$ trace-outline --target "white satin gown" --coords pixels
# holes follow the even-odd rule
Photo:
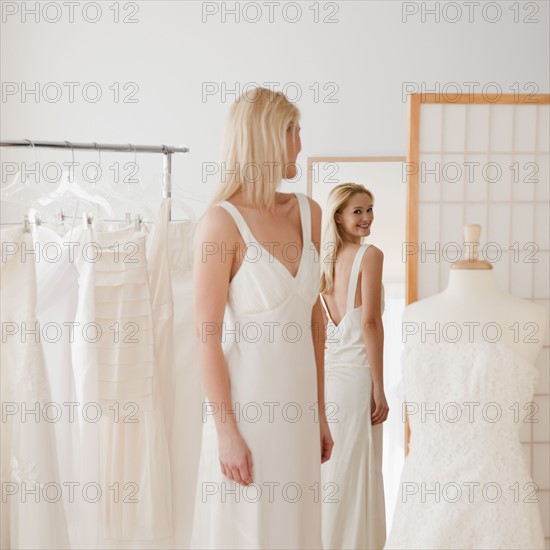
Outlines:
[[[319,258],[311,238],[311,221],[309,203],[305,195],[296,192],[301,214],[303,245],[299,268],[295,277],[257,241],[237,208],[227,201],[219,204],[231,214],[247,246],[246,257],[230,284],[224,323],[222,344],[230,378],[232,407],[236,412],[237,425],[251,452],[253,464],[253,482],[245,488],[222,475],[219,461],[217,432],[212,415],[205,411],[191,548],[274,549],[322,549],[321,535],[320,479],[321,455],[317,402],[317,376],[311,327],[313,306],[317,299],[319,287]],[[288,257],[295,251],[288,247]]]
[[[348,289],[346,313],[338,325],[333,322],[322,294],[321,299],[328,319],[325,352],[325,396],[327,415],[334,444],[331,459],[322,465],[322,482],[324,493],[322,508],[323,549],[383,549],[386,537],[385,504],[382,467],[383,424],[371,425],[371,406],[372,378],[361,326],[361,306],[354,308],[359,273],[362,259],[370,244],[364,244],[359,247],[352,265]],[[384,309],[384,289],[382,285],[382,313]]]

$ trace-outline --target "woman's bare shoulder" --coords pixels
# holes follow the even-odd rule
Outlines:
[[[375,266],[383,263],[384,256],[383,251],[374,245],[370,245],[367,249],[364,254],[361,262],[362,266],[374,265]]]
[[[321,207],[318,202],[317,202],[313,199],[307,195],[304,195],[307,197],[309,204],[311,210],[313,214],[316,214],[320,216],[322,211]]]
[[[232,233],[236,231],[236,226],[232,216],[226,209],[218,204],[216,204],[209,207],[200,218],[199,223],[199,230],[202,235],[215,237],[215,240],[223,240]]]
[[[365,255],[369,253],[371,257],[378,257],[383,258],[383,253],[381,249],[376,246],[372,244],[367,248]]]

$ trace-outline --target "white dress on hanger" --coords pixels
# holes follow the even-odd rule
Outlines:
[[[78,507],[79,520],[78,525],[79,548],[102,548],[103,517],[102,508],[103,504],[100,465],[100,423],[97,418],[99,402],[99,387],[97,357],[97,346],[95,342],[93,329],[95,321],[95,263],[88,260],[89,256],[93,257],[95,246],[92,229],[88,226],[80,229],[73,229],[64,235],[65,244],[70,246],[73,251],[72,259],[78,271],[78,301],[74,320],[75,324],[71,353],[78,410],[77,422],[79,434],[79,452],[80,456],[77,498],[74,505]]]
[[[537,376],[537,369],[503,343],[475,342],[408,344],[403,351],[403,373],[411,436],[408,455],[405,460],[393,522],[385,549],[468,550],[487,549],[544,549],[544,537],[536,490],[528,468],[519,438],[521,423],[536,419],[531,403]]]
[[[303,246],[299,267],[295,277],[255,239],[238,208],[227,201],[218,204],[231,214],[247,247],[247,256],[230,284],[222,344],[230,378],[232,407],[236,412],[237,425],[251,452],[253,482],[247,488],[225,477],[220,470],[217,431],[211,414],[205,414],[191,548],[198,549],[322,549],[321,536],[320,480],[321,456],[317,398],[317,380],[311,324],[313,306],[318,298],[319,280],[318,254],[311,240],[311,221],[308,198],[300,193],[296,193],[301,215]],[[215,405],[206,401],[205,410]]]
[[[52,402],[43,354],[41,326],[36,317],[36,297],[35,258],[30,252],[34,249],[32,235],[24,232],[20,225],[0,232],[2,259],[0,266],[1,281],[0,312],[4,340],[1,346],[1,395],[3,416],[1,434],[1,474],[2,494],[1,517],[1,547],[8,549],[47,549],[70,548],[62,495],[67,489],[59,480],[54,430],[50,419],[52,410],[46,407]]]
[[[157,361],[158,388],[164,412],[170,455],[172,512],[173,520],[173,539],[170,547],[183,550],[189,547],[190,542],[200,446],[202,422],[201,411],[203,399],[197,355],[192,304],[192,241],[195,225],[191,222],[169,222],[171,199],[163,199],[159,216],[148,241],[147,258],[149,265],[155,331],[155,346]]]
[[[383,424],[371,425],[371,413],[372,379],[361,324],[362,307],[354,307],[359,274],[363,256],[370,244],[363,244],[358,249],[352,265],[348,287],[346,313],[338,325],[333,322],[321,293],[321,300],[328,318],[325,353],[325,396],[327,415],[334,444],[331,459],[322,465],[322,483],[326,496],[322,501],[323,549],[360,549],[379,550],[383,548],[386,536],[385,506],[382,465]],[[384,289],[382,285],[382,313],[384,310]]]
[[[163,310],[154,307],[156,294],[150,291],[150,269],[154,277],[158,267],[148,265],[146,254],[147,229],[136,231],[133,224],[116,230],[100,231],[93,227],[91,245],[86,251],[87,261],[81,263],[81,275],[94,284],[90,294],[89,285],[83,287],[80,302],[89,304],[85,309],[91,312],[95,310],[93,326],[89,330],[86,342],[80,341],[79,346],[92,346],[95,354],[98,403],[101,416],[99,420],[99,446],[103,515],[101,525],[100,546],[110,548],[169,548],[172,524],[170,484],[170,466],[157,373],[158,367],[155,349],[155,325]],[[89,368],[87,375],[94,377]],[[94,273],[89,275],[90,265]]]
[[[174,523],[174,548],[184,550],[190,548],[202,431],[202,405],[204,397],[198,361],[198,353],[196,340],[193,304],[193,241],[196,225],[193,221],[170,221],[167,228],[167,235],[168,258],[170,266],[174,313],[173,324],[174,337],[173,342],[174,366],[172,393],[173,413],[170,443],[170,453],[172,476],[172,500]]]
[[[161,203],[157,220],[147,239],[146,250],[151,298],[153,320],[156,362],[155,375],[155,390],[162,407],[164,419],[164,425],[167,441],[171,432],[173,410],[174,356],[173,352],[174,340],[174,328],[173,324],[174,306],[169,259],[169,248],[168,223],[170,208],[170,199],[164,198]]]
[[[73,366],[71,356],[71,346],[70,323],[74,322],[78,298],[78,273],[74,261],[70,257],[70,249],[64,245],[64,238],[57,232],[63,229],[56,224],[39,224],[33,232],[34,243],[39,253],[38,260],[35,264],[37,293],[36,316],[43,330],[42,346],[52,399],[51,416],[56,420],[52,422],[56,443],[60,481],[69,484],[80,480],[79,468],[82,463],[79,442],[79,416],[81,412],[77,404]],[[85,541],[80,541],[80,513],[78,501],[81,491],[77,489],[74,496],[67,489],[63,493],[63,498],[71,548],[86,547]]]

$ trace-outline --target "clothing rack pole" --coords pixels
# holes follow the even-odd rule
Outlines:
[[[163,197],[171,199],[171,181],[172,159],[172,153],[165,153],[163,156]],[[168,215],[168,221],[172,220],[171,219],[171,208],[169,208]]]
[[[124,144],[73,143],[66,141],[59,142],[53,141],[7,140],[9,141],[0,141],[0,147],[37,147],[56,148],[80,150],[96,150],[114,152],[159,153],[167,154],[178,153],[185,153],[189,152],[189,148],[184,146],[180,147],[162,145],[158,146],[148,145],[134,145],[130,143]]]
[[[175,153],[189,153],[189,148],[184,146],[180,147],[163,145],[159,146],[124,144],[73,143],[68,141],[32,141],[28,140],[16,140],[0,141],[0,147],[37,147],[78,150],[95,150],[113,152],[156,153],[163,153],[163,198],[171,198],[172,155]],[[171,218],[171,211],[168,214],[169,221]]]

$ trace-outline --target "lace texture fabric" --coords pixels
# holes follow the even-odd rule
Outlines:
[[[405,408],[411,429],[409,452],[404,464],[392,528],[385,549],[497,549],[501,548],[544,549],[544,538],[535,485],[530,475],[519,438],[522,423],[536,421],[535,409],[531,402],[537,377],[536,369],[504,344],[483,342],[469,343],[408,344],[402,354],[406,404]]]

